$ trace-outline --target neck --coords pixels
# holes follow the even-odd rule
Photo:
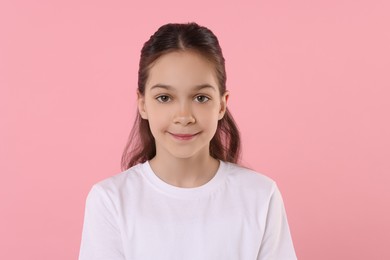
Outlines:
[[[189,188],[201,186],[211,180],[214,176],[219,166],[219,161],[207,154],[208,155],[200,155],[189,158],[179,158],[167,155],[165,156],[160,156],[156,155],[150,162],[151,167],[157,176],[165,182],[174,186],[181,187]]]

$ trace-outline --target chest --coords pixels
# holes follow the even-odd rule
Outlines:
[[[258,213],[259,209],[255,202],[226,194],[222,197],[218,195],[196,200],[183,200],[160,196],[149,195],[134,201],[130,201],[123,207],[122,234],[125,250],[130,259],[255,259],[262,239],[263,229]]]

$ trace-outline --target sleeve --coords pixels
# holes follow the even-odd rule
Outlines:
[[[86,202],[80,250],[79,255],[79,260],[125,260],[122,241],[117,219],[117,211],[115,208],[114,204],[106,192],[99,186],[95,184],[90,191],[87,197]]]
[[[263,238],[261,243],[260,250],[258,255],[257,260],[295,260],[297,259],[294,248],[289,228],[285,210],[283,200],[280,192],[275,183],[274,187],[269,203],[268,210]]]

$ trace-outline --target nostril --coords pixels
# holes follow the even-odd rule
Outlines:
[[[174,122],[177,123],[184,125],[187,125],[191,123],[195,123],[196,120],[195,119],[192,115],[188,116],[179,116],[175,118]]]

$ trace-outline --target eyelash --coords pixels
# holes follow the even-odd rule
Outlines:
[[[211,99],[207,96],[203,95],[199,95],[194,98],[198,101],[197,102],[201,103],[205,103],[209,101]],[[205,98],[206,100],[207,101],[199,102],[198,99],[199,97]]]
[[[156,96],[156,100],[160,102],[161,103],[167,103],[171,101],[171,97],[168,95],[161,95],[157,97]],[[198,95],[195,97],[195,101],[196,99],[198,103],[205,103],[209,101],[211,99],[208,96],[204,95]],[[201,97],[205,99],[207,100],[205,101],[198,101],[198,98]],[[170,99],[167,101],[162,101],[161,99],[162,97]]]
[[[156,96],[156,100],[160,102],[161,103],[166,103],[169,101],[161,101],[160,99],[163,97],[167,97],[168,99],[172,99],[167,95],[161,95],[157,97]]]

